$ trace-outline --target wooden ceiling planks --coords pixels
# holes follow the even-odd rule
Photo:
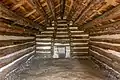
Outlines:
[[[106,21],[102,19],[96,20],[95,19],[100,16],[105,12],[109,10],[118,5],[119,5],[120,0],[2,0],[3,4],[8,7],[8,9],[12,10],[13,11],[18,14],[22,15],[23,17],[29,21],[33,21],[33,23],[37,23],[47,25],[45,24],[50,24],[49,22],[54,20],[55,21],[57,22],[57,19],[62,19],[64,18],[62,17],[67,17],[63,19],[66,19],[69,21],[73,21],[75,26],[76,25],[82,26],[88,24],[89,24],[90,21],[93,21],[93,24],[96,26],[101,26],[105,24],[111,23],[112,22],[117,21],[119,20],[119,16],[116,16],[117,14],[114,16],[107,18],[105,19],[110,21]],[[117,20],[114,20],[115,19]]]

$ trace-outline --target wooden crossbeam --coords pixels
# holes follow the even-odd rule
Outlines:
[[[40,13],[38,14],[42,14],[44,17],[46,25],[48,22],[48,15],[44,9],[40,1],[38,0],[32,0],[33,5],[37,8],[35,9]],[[39,16],[38,20],[40,18]],[[36,19],[35,18],[35,20],[36,20]]]
[[[25,1],[27,0],[22,0],[14,6],[13,5],[12,10],[14,10],[18,8],[27,2]]]
[[[31,15],[36,12],[36,9],[33,10],[29,13],[25,15],[25,17],[29,17]]]

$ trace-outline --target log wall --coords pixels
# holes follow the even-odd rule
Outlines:
[[[3,76],[5,76],[8,72],[12,70],[18,66],[24,61],[25,61],[31,56],[35,53],[35,44],[34,37],[32,36],[21,36],[5,35],[0,35],[0,77]]]
[[[120,10],[120,5],[117,6],[103,14],[102,16],[98,17],[92,21],[87,23],[83,27],[85,31],[89,32],[90,36],[89,47],[89,52],[92,57],[92,59],[95,63],[97,60],[97,64],[102,64],[102,68],[104,64],[104,70],[108,69],[107,70],[111,76],[115,76],[115,78],[118,78],[116,74],[113,74],[114,72],[118,74],[120,73],[120,66],[119,68],[120,64],[120,29],[119,27],[120,23],[119,19],[120,20],[119,14]],[[115,80],[119,80],[117,79],[112,79]],[[107,67],[107,68],[105,67],[106,65]]]
[[[78,30],[78,27],[77,26],[69,25],[68,24],[66,20],[59,20],[58,18],[57,23],[58,23],[57,26],[56,26],[52,24],[52,26],[47,26],[46,31],[42,31],[41,34],[37,35],[36,36],[36,52],[38,56],[38,57],[45,58],[59,58],[59,55],[57,51],[58,51],[57,47],[66,47],[66,48],[65,52],[66,50],[65,58],[88,58],[89,54],[88,53],[88,49],[89,35],[83,31]]]
[[[4,80],[5,76],[9,74],[11,71],[17,69],[15,68],[19,68],[20,65],[26,62],[29,58],[35,54],[35,37],[34,35],[36,34],[37,30],[32,30],[29,26],[19,25],[19,22],[17,25],[16,23],[13,19],[17,18],[18,17],[13,17],[16,15],[8,14],[7,11],[9,9],[3,8],[0,4],[0,80]],[[9,80],[11,80],[11,78],[9,78]],[[8,79],[7,77],[6,80],[8,80]],[[10,16],[11,15],[13,16]]]

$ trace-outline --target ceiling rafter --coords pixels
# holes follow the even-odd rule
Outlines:
[[[73,0],[75,1],[72,0],[72,4],[70,8],[69,14],[67,16],[67,20],[70,20],[68,21],[72,20],[73,16],[77,14],[80,14],[81,12],[81,8],[83,0],[78,1],[80,0]],[[78,5],[79,5],[79,6],[78,7]]]
[[[15,10],[27,2],[26,0],[21,0],[21,1],[17,3],[17,4],[13,6],[11,10]]]
[[[56,24],[57,20],[55,11],[55,7],[53,1],[53,0],[46,0],[49,7],[52,14],[52,16]]]
[[[8,9],[4,6],[1,4],[0,5],[0,13],[1,11],[0,15],[1,14],[0,18],[5,18],[3,19],[9,20],[13,22],[12,24],[15,25],[15,24],[24,26],[25,27],[30,27],[38,30],[39,31],[43,30],[43,29],[39,24],[35,23],[30,20],[25,18],[25,17],[19,15],[12,11]],[[4,13],[4,14],[3,15],[3,13]]]
[[[45,24],[48,24],[48,15],[44,9],[40,1],[38,0],[32,0],[33,5],[37,8],[35,9],[40,13],[38,14],[42,14],[43,15],[45,20]],[[39,16],[38,20],[40,18]],[[36,18],[35,20],[37,20]],[[40,23],[41,23],[41,22],[40,21]]]
[[[25,17],[29,17],[31,15],[36,12],[36,9],[33,9],[32,11],[25,15]]]
[[[86,11],[86,9],[88,9],[90,4],[92,3],[92,0],[88,0],[88,2],[83,3],[84,7],[83,7],[82,11],[73,22],[76,23],[77,23],[77,20],[78,22],[81,17]],[[83,2],[84,2],[84,1],[83,0]]]
[[[36,23],[31,20],[30,20],[22,15],[19,14],[8,9],[3,5],[1,3],[0,7],[1,5],[2,11],[3,9],[5,13],[6,12],[8,15],[9,13],[13,14],[13,16],[12,16],[10,17],[14,17],[14,15],[15,15],[18,16],[14,18],[18,19],[17,20],[16,22],[15,20],[13,24],[21,24],[18,22],[21,22],[21,20],[24,26],[28,26],[32,28],[38,29],[39,31],[43,30],[43,27],[44,25]]]
[[[89,6],[80,17],[79,20],[80,22],[81,20],[81,26],[84,22],[85,23],[89,20],[87,20],[88,18],[90,21],[91,14],[93,18],[93,14],[96,13],[98,14],[97,11],[98,10],[107,3],[103,0],[100,0],[96,1],[98,0],[94,0],[90,2],[92,3],[89,5]]]
[[[60,12],[61,18],[62,20],[64,16],[65,6],[66,0],[60,0],[60,7],[61,5],[60,9],[61,7]]]

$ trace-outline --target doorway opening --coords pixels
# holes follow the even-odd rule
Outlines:
[[[54,46],[54,51],[53,58],[70,58],[70,46],[68,45],[60,45],[58,46]]]

